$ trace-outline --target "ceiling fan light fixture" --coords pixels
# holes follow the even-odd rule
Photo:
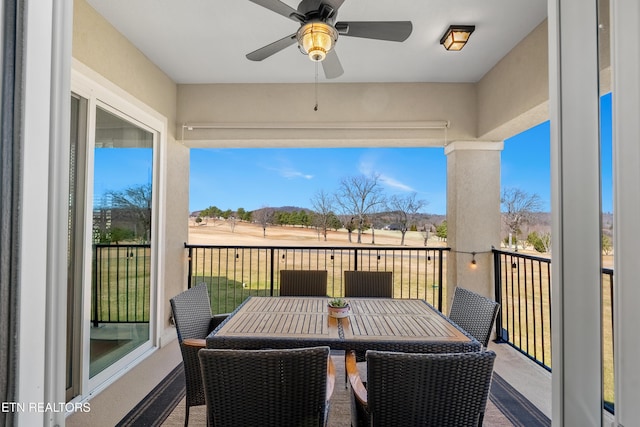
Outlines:
[[[471,34],[475,30],[475,26],[469,25],[451,25],[442,37],[439,44],[442,44],[446,50],[458,51],[462,49],[466,44]]]
[[[320,21],[314,21],[301,26],[297,33],[297,38],[299,45],[301,51],[309,57],[311,61],[318,62],[324,60],[328,52],[334,47],[338,37],[338,33],[332,26]]]

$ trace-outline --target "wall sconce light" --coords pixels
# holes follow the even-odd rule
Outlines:
[[[468,40],[471,34],[475,30],[475,26],[469,25],[451,25],[442,37],[439,44],[442,44],[446,50],[459,51],[464,47]]]
[[[470,265],[471,269],[476,269],[477,267],[477,263],[475,258],[476,252],[472,252],[472,259]]]

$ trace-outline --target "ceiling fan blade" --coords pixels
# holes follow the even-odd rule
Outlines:
[[[335,49],[329,51],[325,58],[322,62],[323,70],[326,78],[331,79],[336,78],[340,76],[344,73],[342,66],[335,50]]]
[[[331,6],[331,7],[337,11],[341,6],[344,2],[346,0],[325,0],[322,2]]]
[[[297,22],[302,22],[301,18],[303,19],[297,10],[278,0],[248,0],[281,15]]]
[[[296,43],[296,35],[295,33],[274,42],[256,50],[246,55],[247,59],[254,61],[261,61],[295,43]]]
[[[365,38],[400,42],[404,41],[408,38],[412,31],[412,25],[411,21],[351,21],[347,22],[339,22],[334,25],[341,36],[345,36]]]

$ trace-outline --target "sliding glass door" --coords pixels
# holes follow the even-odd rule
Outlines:
[[[69,192],[67,315],[67,364],[66,375],[67,401],[84,398],[101,385],[109,382],[154,345],[156,302],[156,247],[157,211],[156,207],[158,148],[160,133],[158,124],[134,108],[127,110],[127,105],[106,94],[103,100],[93,91],[80,86],[78,92],[71,95],[71,128]]]
[[[151,252],[153,205],[153,159],[154,133],[110,111],[105,107],[97,106],[95,117],[95,141],[93,155],[92,245],[93,249],[92,264],[90,348],[90,374],[91,378],[148,341],[150,336]]]

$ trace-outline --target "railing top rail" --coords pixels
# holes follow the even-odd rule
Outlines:
[[[389,250],[414,250],[425,251],[429,250],[444,251],[450,251],[450,247],[438,247],[386,246],[305,246],[299,246],[259,245],[200,245],[183,243],[186,249],[193,248],[218,248],[240,249],[244,248],[255,249],[301,249],[324,250]]]
[[[509,255],[515,257],[533,260],[548,263],[550,263],[552,259],[548,258],[540,257],[531,255],[523,254],[519,252],[509,251],[505,251],[493,248],[492,251],[494,254],[498,254]]]
[[[127,244],[121,244],[99,243],[94,243],[93,246],[99,248],[103,248],[105,247],[114,248],[133,247],[150,248],[152,244],[146,243],[148,244],[133,244],[135,243]]]
[[[499,249],[493,249],[492,252],[496,254],[509,255],[515,257],[533,260],[547,263],[551,264],[551,259],[549,258],[540,257],[524,254],[518,252],[498,250]],[[611,268],[604,268],[604,266],[601,270],[603,274],[605,274],[613,276],[615,270]]]

